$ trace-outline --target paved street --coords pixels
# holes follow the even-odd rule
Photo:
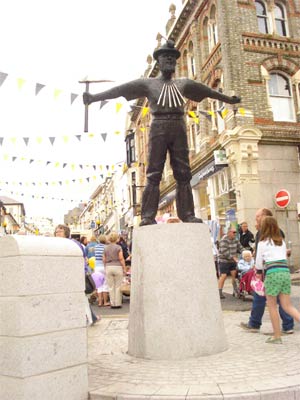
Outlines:
[[[223,314],[226,333],[229,344],[228,350],[222,353],[193,359],[177,361],[158,361],[139,359],[127,355],[128,341],[128,299],[124,304],[123,308],[116,310],[97,308],[102,315],[102,320],[88,330],[89,344],[89,374],[90,400],[114,400],[145,399],[186,400],[257,399],[296,400],[300,399],[300,325],[296,324],[294,335],[287,335],[283,337],[284,345],[269,345],[265,343],[266,338],[265,334],[271,332],[271,325],[267,311],[265,313],[261,333],[252,333],[246,332],[239,327],[240,321],[248,321],[251,299],[244,302],[231,297],[230,285],[226,284],[225,291],[226,299],[222,301]],[[292,299],[299,309],[300,303],[300,286],[293,286]]]

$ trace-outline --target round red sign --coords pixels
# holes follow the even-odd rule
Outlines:
[[[290,195],[288,191],[284,189],[283,189],[279,191],[278,191],[275,196],[276,205],[281,208],[286,208],[288,205],[290,201]]]

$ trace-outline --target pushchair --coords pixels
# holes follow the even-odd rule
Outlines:
[[[250,284],[253,277],[255,273],[255,271],[253,268],[243,274],[239,271],[237,276],[238,290],[237,297],[245,301],[247,295],[252,295],[253,291]]]

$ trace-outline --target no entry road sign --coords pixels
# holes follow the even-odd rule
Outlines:
[[[288,191],[284,189],[282,189],[276,193],[275,198],[276,205],[280,208],[286,208],[290,202],[290,195]]]

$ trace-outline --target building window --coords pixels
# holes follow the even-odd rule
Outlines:
[[[134,162],[136,161],[135,149],[135,145],[134,132],[131,133],[126,136],[126,149],[127,161],[127,165],[129,166]]]
[[[269,33],[268,24],[268,19],[267,15],[266,8],[265,4],[261,1],[255,1],[256,11],[257,18],[259,31],[262,33],[266,34]]]
[[[275,121],[295,121],[293,103],[292,93],[290,80],[285,76],[281,74],[277,73],[271,73],[269,83],[269,98],[273,113],[273,117]]]
[[[262,1],[255,1],[256,9],[256,13],[258,24],[258,28],[260,32],[264,34],[273,33],[282,36],[288,36],[286,12],[285,6],[280,2],[275,2],[273,10],[268,12],[265,3]]]
[[[216,8],[213,6],[210,13],[210,18],[208,22],[208,33],[209,51],[211,52],[212,50],[218,42],[218,33],[216,15]]]
[[[275,25],[275,30],[277,34],[283,36],[287,36],[287,26],[285,14],[285,10],[283,5],[276,2],[274,11]]]
[[[193,78],[196,76],[196,70],[194,54],[193,44],[191,41],[189,44],[189,49],[188,58],[187,63],[188,61],[188,75]]]

